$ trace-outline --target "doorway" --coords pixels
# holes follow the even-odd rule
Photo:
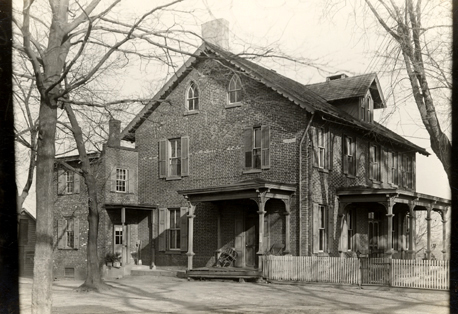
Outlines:
[[[123,235],[123,229],[122,225],[114,225],[114,229],[113,236],[114,237],[113,242],[113,251],[116,255],[116,253],[120,253],[122,256],[123,250],[123,244],[124,240]]]
[[[245,223],[245,267],[251,267],[255,268],[257,266],[257,262],[256,253],[258,249],[258,217],[256,213],[248,212],[246,216]]]

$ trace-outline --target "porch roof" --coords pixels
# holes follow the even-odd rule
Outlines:
[[[354,187],[347,187],[339,189],[336,192],[340,202],[346,203],[377,202],[386,202],[391,199],[396,203],[410,204],[427,208],[431,206],[431,209],[445,211],[452,205],[450,200],[434,196],[397,188],[371,188],[363,186],[356,186]]]
[[[114,203],[104,203],[105,209],[119,209],[124,208],[128,210],[128,209],[143,210],[150,210],[150,211],[158,208],[158,206],[157,205],[143,204],[132,204]]]
[[[257,198],[260,193],[265,193],[265,197],[270,198],[285,199],[289,199],[291,195],[295,193],[296,189],[295,185],[275,182],[259,179],[251,180],[241,181],[237,183],[221,186],[213,186],[209,187],[176,191],[181,195],[188,199],[188,201],[195,202],[215,201],[236,199]]]

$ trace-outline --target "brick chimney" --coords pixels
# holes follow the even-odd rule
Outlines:
[[[218,46],[226,50],[229,50],[229,23],[227,20],[220,18],[222,19],[216,19],[205,23],[201,25],[202,31],[202,36],[204,40],[208,42]]]
[[[121,137],[120,139],[121,125],[121,120],[111,119],[109,121],[109,135],[107,143],[107,146],[112,147],[120,147]]]

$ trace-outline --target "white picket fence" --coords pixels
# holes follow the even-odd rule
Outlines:
[[[371,268],[361,267],[361,261],[356,258],[324,257],[306,256],[277,256],[270,255],[262,257],[262,265],[263,277],[270,280],[293,281],[333,283],[354,284],[361,284],[362,271],[377,272],[376,268]],[[386,273],[387,279],[380,282],[386,282],[395,287],[423,288],[426,289],[449,290],[449,286],[450,266],[448,261],[414,260],[405,260],[389,259],[389,267]]]
[[[263,257],[263,277],[273,280],[316,282],[355,284],[360,284],[360,269],[359,260],[355,258],[326,257],[304,256],[275,256],[269,255]]]
[[[449,290],[450,268],[449,261],[445,260],[401,260],[393,259],[391,262],[391,286],[416,288]]]

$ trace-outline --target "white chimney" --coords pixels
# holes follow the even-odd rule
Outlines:
[[[226,50],[230,49],[229,48],[229,23],[227,20],[220,18],[222,19],[216,19],[205,23],[201,25],[202,29],[202,36],[204,40],[208,42],[218,46]]]

